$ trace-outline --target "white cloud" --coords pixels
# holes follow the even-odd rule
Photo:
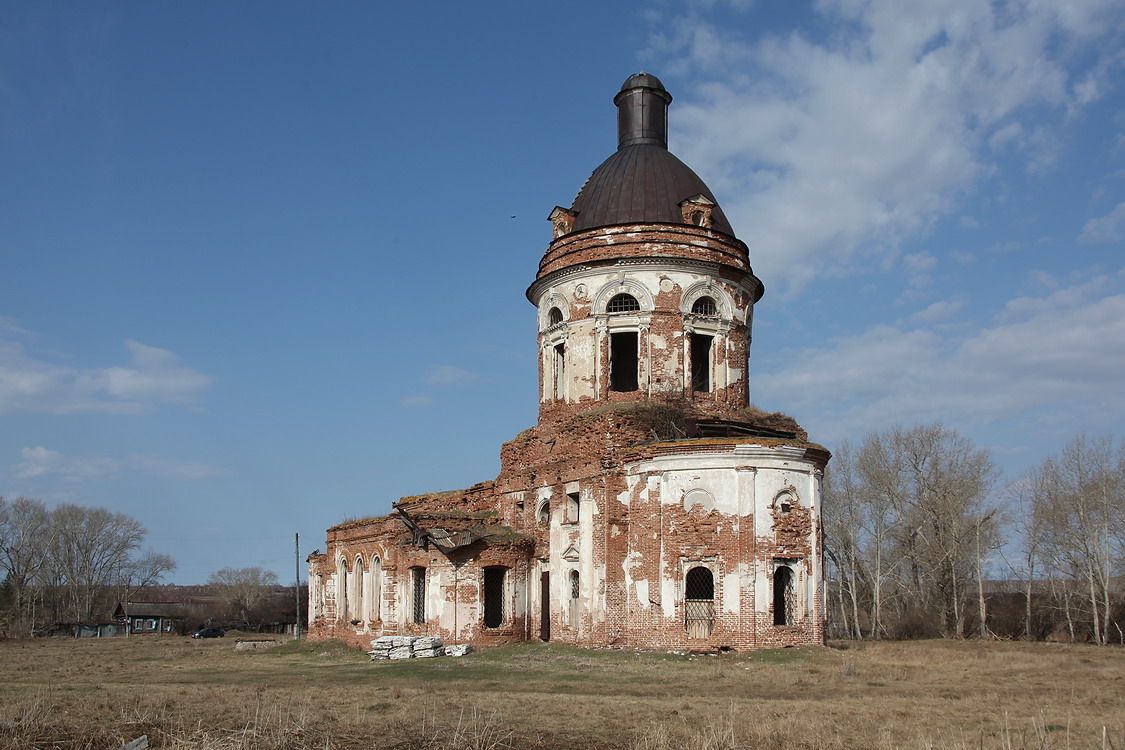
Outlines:
[[[150,455],[132,455],[122,461],[106,457],[72,456],[41,446],[21,449],[21,460],[12,467],[11,473],[14,478],[21,480],[34,480],[57,479],[73,482],[112,478],[124,473],[139,473],[177,480],[197,480],[221,476],[226,473],[223,469],[199,463],[179,461]]]
[[[907,273],[909,285],[914,288],[926,287],[931,281],[931,273],[937,264],[937,258],[929,253],[916,253],[905,255],[902,260],[902,264]]]
[[[80,481],[110,477],[117,473],[120,467],[118,463],[108,458],[77,458],[64,456],[62,453],[40,446],[21,449],[21,461],[13,467],[13,475],[18,479],[60,478],[69,481]]]
[[[138,414],[161,404],[195,406],[212,380],[208,375],[180,364],[174,353],[128,339],[125,344],[130,353],[130,364],[101,368],[79,368],[57,364],[29,354],[11,327],[0,326],[0,413],[39,412],[59,414],[91,412]]]
[[[1125,406],[1125,392],[1121,388],[1121,373],[1125,371],[1125,293],[1120,275],[1104,275],[1036,297],[1013,298],[993,320],[972,329],[915,328],[881,325],[855,336],[841,338],[785,356],[786,367],[759,375],[754,381],[755,392],[769,401],[785,397],[788,407],[808,421],[822,439],[833,440],[900,422],[940,420],[948,423],[973,424],[1035,413],[1047,416],[1068,413],[1078,418],[1121,413]],[[926,314],[933,306],[913,318],[915,322],[936,322],[942,316]]]
[[[175,480],[190,481],[214,478],[227,475],[227,471],[223,468],[197,462],[183,461],[148,455],[134,455],[129,458],[126,464],[126,468],[143,473]]]
[[[450,365],[439,365],[430,368],[423,379],[424,384],[432,389],[445,388],[461,385],[478,381],[481,378],[477,374],[459,367]],[[414,393],[400,397],[400,403],[403,407],[415,409],[428,407],[433,404],[433,396],[426,394]]]
[[[1082,242],[1093,243],[1109,243],[1121,240],[1125,234],[1125,202],[1121,202],[1111,211],[1103,216],[1090,219],[1084,226],[1079,238]]]
[[[29,330],[23,327],[16,319],[5,316],[0,316],[0,332],[7,335],[23,337],[31,337],[35,334]]]
[[[455,366],[445,365],[442,365],[431,368],[426,377],[426,382],[431,385],[442,386],[454,385],[463,383],[472,382],[479,378],[476,374]]]
[[[678,96],[672,126],[673,149],[708,179],[740,235],[749,241],[756,272],[789,288],[798,288],[820,274],[849,274],[863,257],[890,255],[903,239],[928,231],[936,219],[953,210],[981,175],[992,173],[990,141],[995,148],[1019,144],[1029,170],[1047,169],[1055,157],[1054,125],[1091,100],[1091,80],[1101,93],[1112,79],[1098,73],[1119,55],[1120,39],[1111,32],[1123,9],[1109,0],[1061,5],[1050,2],[997,4],[955,0],[918,4],[887,0],[827,0],[816,6],[825,24],[835,30],[823,41],[796,34],[748,43],[729,27],[718,29],[693,11],[678,19],[663,18],[660,28],[678,30],[653,37],[651,55],[673,60],[672,70],[691,80],[694,87]]]
[[[988,139],[989,146],[994,151],[1000,151],[1006,146],[1018,146],[1024,141],[1024,133],[1022,125],[1017,121],[997,129]]]
[[[964,307],[964,300],[960,299],[951,299],[936,302],[931,304],[927,307],[915,313],[910,317],[910,321],[922,323],[930,323],[942,321],[951,317]]]

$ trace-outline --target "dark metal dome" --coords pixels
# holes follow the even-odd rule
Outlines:
[[[685,224],[680,202],[701,194],[717,203],[709,188],[692,170],[664,147],[648,144],[640,144],[622,147],[595,169],[576,197],[571,209],[576,215],[573,231],[617,224],[636,223],[660,223]],[[711,213],[713,229],[734,236],[734,231],[720,208],[716,204]]]
[[[594,170],[576,197],[571,209],[576,215],[572,231],[576,231],[617,224],[636,223],[685,223],[680,203],[701,194],[712,202],[717,203],[711,191],[691,169],[667,150],[667,110],[672,98],[657,77],[647,73],[637,73],[627,78],[613,101],[618,109],[618,150]],[[734,232],[720,207],[716,205],[712,211],[711,225],[713,229],[733,236]]]

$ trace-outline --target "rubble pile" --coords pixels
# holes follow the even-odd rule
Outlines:
[[[445,646],[439,636],[398,636],[386,635],[371,641],[372,650],[368,652],[372,661],[405,659],[412,658],[430,658],[442,656],[463,656],[473,651],[469,644]]]
[[[412,645],[414,658],[426,658],[440,656],[445,652],[441,638],[436,636],[424,636],[416,639]]]

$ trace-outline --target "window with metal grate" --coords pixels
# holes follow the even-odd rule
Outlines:
[[[611,298],[607,304],[606,313],[636,312],[640,310],[640,306],[638,300],[630,294],[624,293],[620,293]]]
[[[718,313],[716,301],[711,296],[703,296],[696,300],[692,307],[692,313],[697,315],[708,316],[717,316]]]
[[[411,567],[412,579],[412,618],[414,623],[419,624],[424,624],[426,619],[425,606],[425,593],[426,571],[426,567]]]
[[[711,635],[714,624],[714,579],[711,569],[701,566],[697,566],[688,570],[685,581],[685,591],[684,626],[689,638],[705,638]]]

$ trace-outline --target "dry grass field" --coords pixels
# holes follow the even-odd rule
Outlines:
[[[234,652],[234,637],[199,642],[180,637],[91,640],[0,641],[0,748],[117,748],[127,741],[146,734],[154,747],[303,749],[366,748],[610,748],[664,750],[675,748],[1111,748],[1125,750],[1125,649],[1019,643],[931,642],[840,644],[833,648],[696,656],[605,650],[589,651],[558,645],[533,644],[488,650],[465,657],[371,663],[363,653],[332,644],[299,642],[266,651]]]

